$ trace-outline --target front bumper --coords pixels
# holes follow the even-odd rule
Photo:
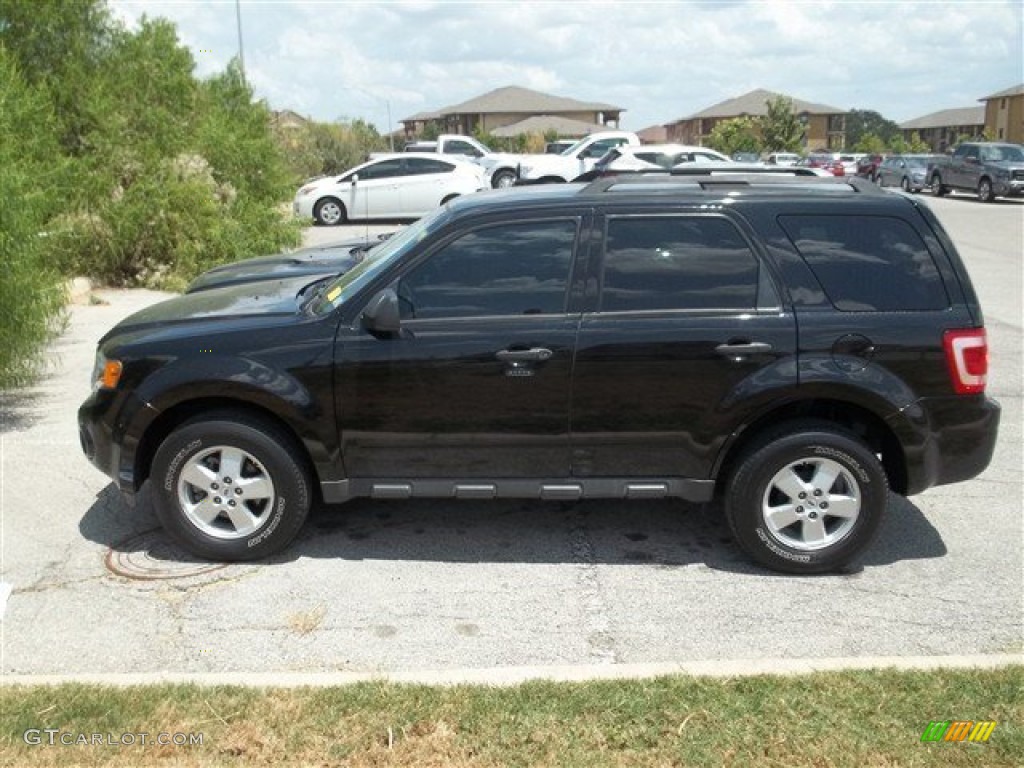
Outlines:
[[[1024,196],[1024,180],[1002,180],[996,179],[993,183],[993,191],[997,196],[1006,197],[1011,197]]]
[[[134,394],[126,395],[117,391],[98,390],[92,393],[80,407],[78,413],[79,438],[83,452],[92,464],[113,480],[117,488],[130,500],[138,490],[138,481],[135,464],[135,460],[144,426],[152,422],[158,414],[154,408],[138,399]]]

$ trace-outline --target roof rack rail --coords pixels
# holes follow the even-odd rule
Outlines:
[[[843,187],[861,194],[887,194],[881,189],[864,179],[857,177],[827,177],[814,174],[768,173],[762,171],[751,173],[746,170],[734,170],[724,171],[719,167],[701,173],[695,170],[683,174],[651,171],[623,174],[595,179],[589,183],[581,190],[581,194],[598,194],[616,191],[630,191],[631,186],[636,191],[665,191],[689,189],[709,190],[726,188],[769,189],[792,188],[798,186],[804,189],[817,189]]]

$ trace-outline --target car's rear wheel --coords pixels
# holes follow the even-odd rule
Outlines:
[[[934,195],[938,197],[944,196],[948,191],[942,184],[941,176],[937,173],[931,177],[931,188]]]
[[[151,475],[157,516],[169,533],[193,554],[218,561],[238,561],[264,557],[283,549],[301,529],[309,510],[311,497],[309,476],[303,464],[294,458],[299,453],[291,436],[272,424],[243,413],[223,411],[192,419],[170,433],[155,454]]]
[[[344,206],[340,201],[335,198],[324,198],[317,203],[314,209],[314,217],[317,223],[327,226],[336,226],[344,223],[347,219],[347,214]]]
[[[901,180],[901,189],[905,192],[909,193],[912,191],[910,183],[908,177],[904,176]]]
[[[977,192],[978,199],[983,202],[992,202],[995,198],[995,196],[991,181],[987,178],[983,177],[979,182]]]
[[[863,552],[874,536],[887,508],[888,490],[886,476],[876,456],[855,436],[827,423],[807,422],[789,424],[764,436],[743,455],[732,474],[725,495],[725,511],[736,541],[754,560],[776,571],[805,574],[832,571],[842,568]]]
[[[508,169],[496,171],[492,177],[492,188],[507,188],[515,185],[516,177],[515,171]]]

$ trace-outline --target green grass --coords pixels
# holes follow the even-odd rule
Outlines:
[[[1019,766],[1024,758],[1024,666],[990,670],[820,673],[801,677],[757,677],[726,679],[668,677],[642,681],[601,681],[585,683],[534,682],[508,688],[471,686],[443,687],[369,683],[332,688],[270,689],[168,685],[119,688],[85,685],[6,687],[0,690],[0,763],[12,766],[103,765],[531,766],[690,766]],[[27,729],[57,728],[66,733],[203,733],[203,746],[28,746],[22,736]],[[921,743],[920,736],[930,720],[996,720],[998,724],[988,743]]]

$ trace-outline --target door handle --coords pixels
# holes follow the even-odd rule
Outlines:
[[[503,350],[496,353],[496,358],[503,362],[509,363],[534,362],[542,362],[548,360],[553,356],[553,352],[549,349],[543,348],[530,348],[532,349],[514,350]]]
[[[724,356],[733,358],[766,353],[772,350],[772,344],[761,342],[731,342],[716,346],[715,351],[719,354]]]

